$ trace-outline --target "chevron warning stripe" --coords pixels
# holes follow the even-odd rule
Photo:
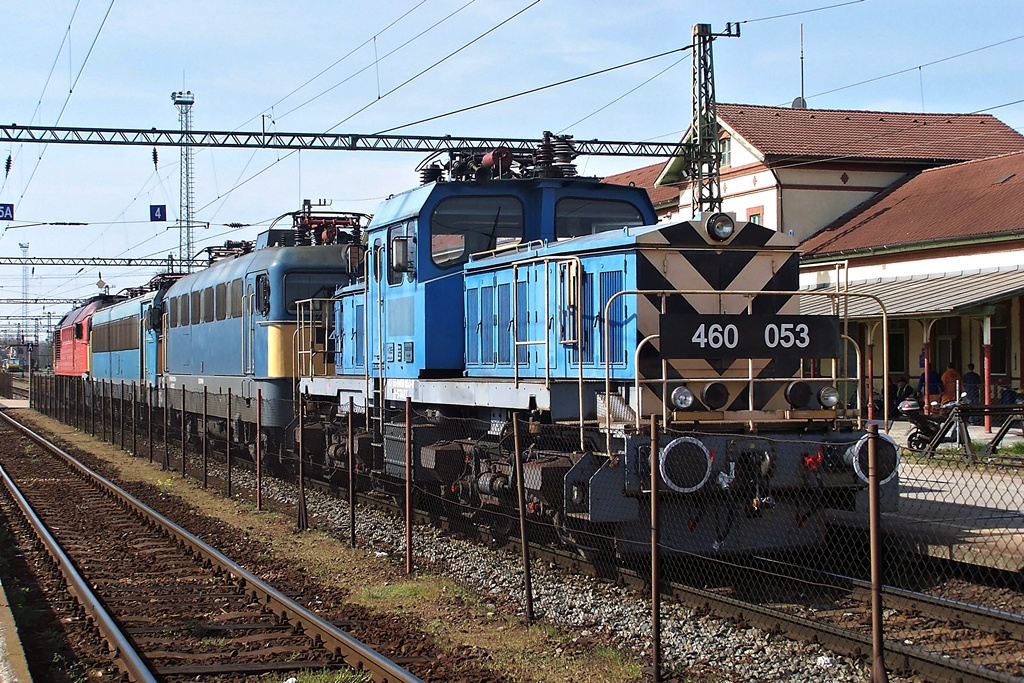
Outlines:
[[[798,254],[792,250],[792,241],[780,238],[778,246],[768,246],[778,233],[754,223],[740,224],[736,235],[726,244],[714,242],[692,221],[664,227],[649,248],[642,248],[638,261],[637,288],[649,291],[707,290],[708,293],[662,296],[650,293],[637,298],[637,344],[650,335],[668,333],[659,327],[660,313],[717,315],[760,314],[799,314],[797,296],[783,295],[748,296],[729,293],[737,291],[794,291],[798,289]],[[769,378],[778,377],[779,383],[755,383],[754,392],[750,391],[749,382],[726,382],[729,392],[728,410],[781,410],[788,407],[783,394],[787,382],[799,368],[799,360],[737,358],[720,360],[696,359],[661,359],[659,339],[655,339],[641,349],[637,371],[642,382],[669,378],[668,392],[675,388],[670,380],[685,380],[697,396],[701,386],[715,379]],[[641,394],[642,414],[659,413],[663,402],[658,384],[644,384]]]

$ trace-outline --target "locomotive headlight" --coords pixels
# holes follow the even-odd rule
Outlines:
[[[684,386],[679,386],[673,390],[670,398],[672,405],[681,410],[689,409],[694,404],[695,396],[691,390]]]
[[[719,410],[724,408],[729,402],[729,391],[725,384],[720,382],[713,382],[704,386],[701,391],[701,400],[710,410]]]
[[[794,408],[804,408],[809,405],[812,395],[811,387],[806,382],[800,381],[794,381],[787,386],[785,392],[785,396],[788,403]]]
[[[735,228],[735,221],[731,216],[725,213],[713,213],[707,220],[705,224],[708,235],[713,239],[717,241],[723,242],[727,240],[733,235]]]
[[[833,386],[823,386],[818,392],[817,397],[820,405],[826,408],[832,408],[838,405],[840,397],[838,389]]]

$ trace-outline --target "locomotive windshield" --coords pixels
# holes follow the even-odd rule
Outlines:
[[[295,314],[297,310],[296,301],[314,298],[329,298],[333,296],[338,285],[342,283],[344,276],[339,274],[317,273],[287,273],[284,279],[284,294],[286,309],[289,314]]]
[[[450,197],[440,202],[431,214],[431,256],[435,265],[446,268],[467,262],[470,254],[491,250],[499,246],[516,244],[522,241],[524,234],[524,214],[522,205],[517,198],[509,196],[487,196],[483,197]]]
[[[559,201],[556,206],[555,225],[556,239],[563,239],[613,230],[643,225],[644,221],[639,209],[629,202],[621,201],[566,198]]]

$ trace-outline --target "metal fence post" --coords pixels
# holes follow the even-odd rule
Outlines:
[[[526,507],[522,454],[519,436],[519,423],[517,414],[513,414],[513,432],[517,489],[521,544],[524,574],[525,614],[528,623],[532,623],[534,619],[532,588],[532,574],[529,551],[529,539],[527,534]]]
[[[232,392],[230,386],[227,390],[226,423],[226,474],[227,496],[232,498],[232,458],[231,449],[232,433],[231,424]]]
[[[124,407],[125,385],[124,380],[121,380],[119,387],[119,397],[118,406],[120,449],[125,451],[125,430]]]
[[[884,660],[884,644],[881,563],[882,559],[880,507],[879,500],[880,495],[877,468],[877,454],[878,428],[875,423],[867,426],[868,442],[869,514],[870,553],[872,594],[872,629],[873,661],[871,677],[872,683],[887,683],[888,679]]]
[[[169,425],[170,421],[169,412],[169,386],[165,384],[163,388],[163,426],[164,456],[162,466],[162,470],[169,470]]]
[[[652,632],[652,669],[654,681],[660,681],[661,645],[660,621],[659,558],[659,516],[658,501],[659,475],[658,462],[659,458],[658,449],[658,429],[657,416],[652,414],[650,432],[651,446],[650,459],[650,479],[651,499],[650,506],[651,528],[651,579],[652,601],[651,626]]]
[[[154,387],[150,386],[147,386],[147,426],[149,462],[153,463],[153,442],[154,438],[153,427],[153,411],[152,413],[153,395]]]
[[[105,379],[101,379],[101,398],[100,409],[101,431],[101,437],[102,441],[106,442],[107,438],[106,403],[107,387],[107,383]]]
[[[202,419],[202,425],[199,431],[202,447],[202,487],[205,489],[208,485],[208,471],[209,441],[206,431],[206,426],[208,422],[208,387],[204,383],[203,392]]]
[[[183,384],[181,391],[180,433],[181,445],[180,451],[181,465],[181,472],[183,479],[186,475],[186,401],[187,397],[186,392],[186,388]]]
[[[137,412],[138,408],[137,401],[137,385],[133,380],[132,384],[131,413],[132,437],[132,455],[137,457]]]
[[[349,396],[348,408],[347,431],[347,449],[348,471],[349,479],[348,483],[349,505],[350,539],[350,544],[352,548],[356,548],[355,491],[355,450],[353,441],[354,437],[353,419],[354,401],[353,397]]]
[[[406,559],[406,573],[411,575],[413,570],[412,549],[412,443],[411,416],[412,416],[411,397],[407,396],[405,404],[405,474],[406,480],[405,485]]]
[[[298,498],[297,525],[299,530],[304,530],[308,529],[308,518],[304,485],[304,465],[303,465],[305,404],[300,397],[297,401],[298,417],[298,429],[297,452],[298,465],[297,469],[298,473]]]
[[[256,497],[256,504],[257,510],[262,510],[262,389],[258,387],[257,392],[255,449]]]

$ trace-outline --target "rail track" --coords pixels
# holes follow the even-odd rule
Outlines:
[[[703,570],[690,568],[685,579],[670,574],[662,582],[664,596],[731,620],[807,642],[818,642],[837,653],[857,657],[871,656],[869,586],[862,580],[818,569],[791,565],[772,558],[757,558],[745,583],[761,583],[753,600],[740,581],[724,586],[702,585],[692,577],[722,575],[711,562]],[[890,587],[883,589],[887,630],[886,661],[890,671],[915,672],[927,680],[956,680],[965,683],[998,681],[1004,683],[1024,683],[1024,607],[1019,577],[1009,577],[1016,606],[1012,610],[981,606],[950,597],[943,598]],[[609,558],[585,558],[578,553],[536,544],[530,549],[533,556],[560,567],[628,585],[642,592],[649,591],[650,576],[626,569]],[[445,529],[474,537],[493,547],[494,538],[490,529],[470,527],[462,517],[447,518],[434,512],[415,516],[418,524],[441,524]],[[398,515],[401,507],[378,496],[358,496],[359,503],[388,509]],[[306,485],[335,494],[338,487],[308,479]],[[187,451],[188,472],[199,471],[198,454]],[[172,451],[171,469],[181,462],[178,448]],[[803,596],[791,599],[793,587],[805,587]],[[246,460],[235,460],[235,467],[250,469]],[[776,587],[774,594],[765,590],[766,585]],[[223,461],[210,470],[213,477]]]
[[[21,515],[26,522],[18,526],[24,531],[30,526],[62,573],[66,591],[74,596],[78,607],[60,606],[72,621],[78,609],[85,610],[109,647],[113,667],[133,681],[183,680],[215,675],[218,680],[243,680],[255,674],[349,668],[369,671],[375,681],[412,682],[421,680],[252,574],[189,532],[181,528],[5,414],[0,414],[3,424],[11,429],[0,454],[0,473],[7,493],[2,506],[8,519]]]

